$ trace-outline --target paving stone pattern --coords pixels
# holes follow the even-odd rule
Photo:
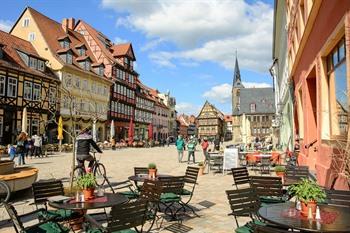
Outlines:
[[[233,217],[227,215],[230,211],[225,192],[225,190],[234,189],[232,175],[228,174],[224,175],[218,173],[216,174],[206,174],[199,177],[194,196],[191,202],[198,211],[196,212],[200,217],[190,214],[183,217],[182,227],[175,224],[177,222],[168,222],[164,221],[162,228],[154,230],[153,232],[176,232],[211,233],[220,233],[233,232],[236,227]],[[106,149],[99,159],[106,166],[107,174],[111,182],[122,181],[127,179],[127,177],[133,174],[133,167],[140,166],[147,166],[151,161],[157,164],[159,174],[184,175],[187,166],[187,162],[177,163],[177,153],[174,144],[168,147],[142,148],[127,148],[114,151]],[[71,154],[65,153],[57,153],[45,158],[27,159],[26,163],[39,169],[39,179],[57,178],[67,182],[69,174],[71,161]],[[31,205],[32,199],[30,189],[16,194],[12,200],[19,214],[23,214],[35,209],[35,205]],[[11,225],[5,223],[4,219],[8,218],[7,214],[3,208],[0,209],[0,232],[3,233],[15,232]],[[199,145],[197,146],[196,161],[203,161],[204,159]],[[246,220],[241,218],[242,225]],[[186,155],[183,157],[187,158],[187,151],[185,151]]]

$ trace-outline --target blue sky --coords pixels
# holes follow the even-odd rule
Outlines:
[[[86,0],[82,1],[74,0],[3,0],[0,18],[0,30],[9,30],[26,6],[30,6],[51,18],[59,22],[66,17],[72,17],[84,20],[107,36],[116,43],[128,41],[132,42],[137,61],[136,69],[145,84],[162,92],[168,91],[177,99],[177,112],[197,115],[206,99],[226,114],[231,114],[231,88],[236,51],[237,49],[242,80],[246,86],[264,87],[272,85],[272,80],[269,74],[268,69],[272,62],[272,58],[273,0],[258,1],[250,0],[230,0],[226,1],[192,0],[188,1],[172,0]]]

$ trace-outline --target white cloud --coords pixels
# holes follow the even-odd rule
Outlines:
[[[218,102],[222,104],[227,103],[231,101],[231,94],[232,86],[229,84],[226,83],[212,87],[209,91],[206,91],[202,96],[209,99],[209,100],[213,100]]]
[[[215,1],[211,0],[193,1],[180,1],[172,0],[164,1],[156,0],[152,1],[130,0],[102,0],[102,5],[107,8],[111,8],[119,12],[127,13],[127,15],[118,19],[118,25],[129,27],[144,33],[150,41],[149,43],[153,44],[158,40],[171,42],[178,46],[179,50],[175,51],[162,51],[150,53],[150,59],[159,65],[173,68],[176,61],[198,62],[207,61],[216,62],[224,67],[228,69],[233,69],[234,63],[234,53],[237,48],[241,68],[267,72],[269,66],[271,62],[272,30],[273,22],[273,7],[259,1],[249,4],[243,0],[227,1]],[[161,55],[161,59],[157,57]]]
[[[263,83],[251,82],[242,82],[245,88],[259,88],[272,87],[272,85],[267,83]]]
[[[141,51],[145,52],[146,51],[155,49],[158,45],[162,43],[164,40],[159,38],[159,39],[152,40],[147,42],[142,48],[141,46]]]
[[[129,41],[127,40],[119,37],[115,37],[113,41],[115,44],[121,44],[126,43]]]
[[[13,25],[13,22],[8,20],[1,20],[0,18],[0,30],[7,32],[9,32]]]
[[[186,102],[176,103],[176,109],[178,113],[178,115],[184,113],[188,115],[194,114],[192,115],[198,115],[200,110],[201,110],[201,106],[198,106],[191,103]]]

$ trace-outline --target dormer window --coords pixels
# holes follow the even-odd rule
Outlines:
[[[43,60],[37,59],[38,58],[28,56],[29,61],[28,66],[31,68],[41,71],[45,71],[45,62]]]
[[[79,56],[85,56],[86,54],[87,49],[84,44],[80,44],[74,47],[77,49]]]
[[[60,44],[61,48],[69,48],[70,46],[71,41],[70,40],[68,36],[64,36],[66,37],[62,37],[58,39]]]
[[[63,53],[60,54],[60,58],[66,63],[68,64],[72,64],[73,58],[72,52],[69,50],[67,52]]]
[[[91,63],[89,59],[85,59],[85,60],[79,62],[79,65],[85,70],[89,71],[90,69]]]
[[[104,74],[104,67],[101,63],[101,65],[97,66],[94,68],[96,73],[101,76],[105,75]]]
[[[251,113],[255,113],[256,109],[256,104],[252,103],[250,105],[250,111]]]

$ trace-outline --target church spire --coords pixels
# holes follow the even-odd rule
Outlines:
[[[237,49],[236,51],[236,56],[235,65],[234,72],[233,83],[233,87],[243,87],[242,83],[241,82],[241,78],[238,62]]]

